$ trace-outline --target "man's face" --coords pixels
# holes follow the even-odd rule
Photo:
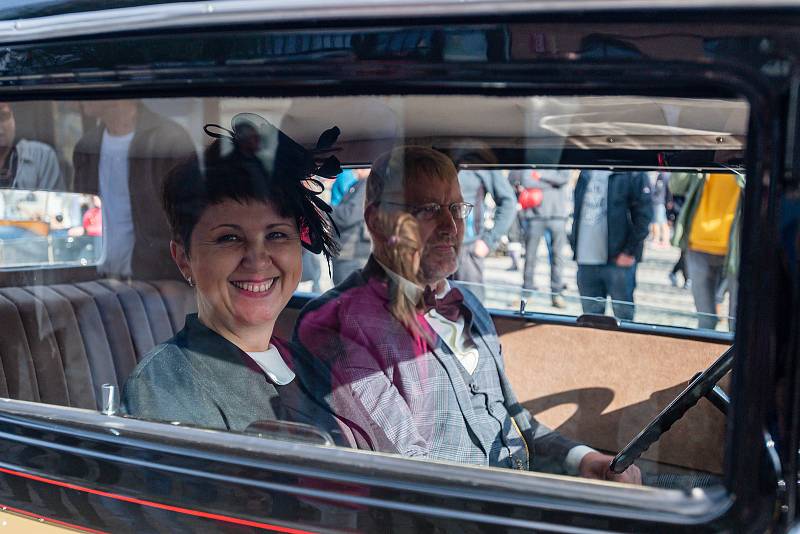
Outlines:
[[[84,114],[89,117],[97,119],[101,117],[103,113],[108,107],[108,102],[104,101],[85,101],[80,103],[81,109]]]
[[[0,147],[12,147],[16,134],[15,127],[15,119],[11,107],[6,103],[0,103]]]
[[[442,207],[436,216],[429,220],[417,218],[422,246],[419,279],[425,283],[433,286],[455,272],[458,266],[458,255],[464,235],[464,219],[455,219],[448,208],[450,204],[463,201],[457,177],[454,173],[451,177],[440,178],[436,177],[432,178],[422,177],[411,181],[405,192],[405,203],[410,206],[419,206],[432,203],[440,204]]]
[[[99,119],[104,122],[105,122],[116,114],[125,102],[131,102],[124,100],[98,100],[94,101],[90,100],[81,102],[81,111],[87,116],[94,119]]]

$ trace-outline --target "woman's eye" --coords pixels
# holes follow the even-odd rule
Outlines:
[[[217,238],[216,241],[218,243],[234,243],[240,241],[240,237],[234,234],[227,234]]]
[[[271,232],[267,235],[267,239],[271,241],[274,241],[279,240],[277,241],[285,240],[289,238],[288,234],[282,232],[274,231],[276,232]]]

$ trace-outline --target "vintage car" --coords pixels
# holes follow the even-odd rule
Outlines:
[[[0,98],[13,112],[0,112],[0,136],[15,121],[14,138],[48,145],[56,156],[65,188],[8,186],[79,204],[97,194],[103,202],[102,239],[92,240],[93,253],[6,263],[0,246],[0,515],[3,526],[84,531],[497,532],[789,532],[797,522],[800,380],[798,374],[798,224],[800,220],[800,77],[797,4],[790,2],[526,2],[508,1],[354,2],[344,1],[62,2],[31,0],[0,5]],[[399,143],[430,146],[450,156],[464,171],[569,172],[568,189],[582,171],[661,174],[721,175],[745,185],[736,202],[740,232],[727,248],[738,268],[711,312],[698,313],[690,290],[667,283],[680,249],[649,240],[635,276],[634,319],[584,312],[586,300],[575,287],[575,262],[565,246],[563,307],[548,292],[544,246],[533,286],[523,288],[521,271],[512,272],[500,241],[485,262],[484,282],[470,286],[490,310],[502,347],[507,374],[522,407],[557,432],[616,457],[610,468],[618,472],[635,462],[643,474],[642,486],[430,459],[339,446],[315,426],[269,420],[237,433],[121,415],[119,394],[141,356],[182,329],[186,315],[196,310],[195,295],[170,260],[168,228],[158,235],[140,232],[140,225],[161,228],[160,175],[143,176],[141,168],[168,171],[182,143],[198,154],[212,141],[203,130],[210,123],[227,128],[237,113],[256,113],[308,148],[332,125],[341,129],[334,153],[346,169],[368,168],[379,155]],[[168,121],[173,134],[137,153],[134,135],[123,188],[110,189],[101,148],[112,110],[120,102],[155,121]],[[290,339],[299,310],[331,283],[324,261],[314,285],[304,281],[275,325],[277,334]],[[147,260],[113,271],[114,248],[127,239]],[[501,207],[481,195],[477,231],[491,228]],[[85,206],[59,219],[78,236],[86,233]],[[0,146],[3,174],[21,149]]]

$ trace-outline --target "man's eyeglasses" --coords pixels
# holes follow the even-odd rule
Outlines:
[[[474,205],[466,202],[457,202],[446,205],[435,203],[430,203],[419,205],[413,205],[391,202],[384,202],[388,204],[403,207],[412,215],[420,220],[432,220],[438,217],[443,208],[447,208],[455,220],[462,220],[468,217]]]

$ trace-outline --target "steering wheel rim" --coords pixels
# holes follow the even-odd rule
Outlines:
[[[687,387],[656,416],[614,457],[609,466],[611,471],[615,473],[622,473],[631,465],[665,432],[702,398],[706,396],[723,376],[731,369],[734,351],[733,344],[712,364],[689,383]]]

